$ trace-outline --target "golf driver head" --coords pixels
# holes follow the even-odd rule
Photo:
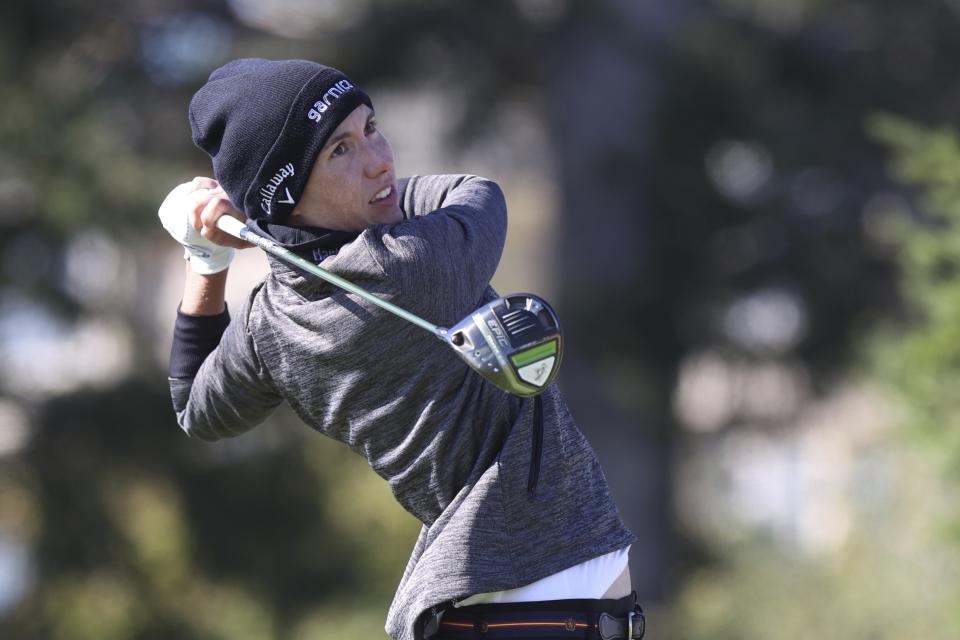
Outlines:
[[[446,340],[470,366],[499,388],[512,394],[523,397],[535,396],[544,391],[557,374],[562,354],[562,337],[558,317],[548,303],[537,296],[524,293],[517,293],[496,299],[479,308],[446,332]]]

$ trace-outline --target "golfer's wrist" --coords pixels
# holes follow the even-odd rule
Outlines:
[[[209,316],[222,314],[225,309],[225,292],[228,269],[211,274],[201,274],[194,271],[188,263],[186,267],[186,272],[183,297],[180,308],[182,314],[197,316]]]
[[[216,274],[227,269],[231,263],[236,252],[234,248],[216,245],[204,246],[184,245],[184,256],[193,271],[199,274],[206,275]]]

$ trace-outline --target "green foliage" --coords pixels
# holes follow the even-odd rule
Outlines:
[[[866,119],[866,132],[888,152],[890,173],[918,204],[914,212],[904,199],[872,211],[870,221],[895,261],[904,310],[858,342],[864,349],[866,375],[880,380],[901,411],[892,419],[896,428],[886,440],[886,465],[892,472],[879,510],[856,509],[850,538],[839,548],[811,554],[783,548],[759,538],[733,546],[707,545],[718,561],[693,570],[680,592],[671,622],[678,637],[724,640],[799,640],[803,638],[954,638],[960,625],[960,594],[955,579],[960,567],[957,500],[960,465],[960,396],[955,389],[960,370],[960,134],[954,127],[933,127],[887,113],[877,113]]]
[[[903,409],[903,424],[914,438],[924,443],[928,463],[934,472],[943,475],[948,493],[955,495],[960,483],[960,402],[956,382],[960,374],[960,134],[955,127],[931,127],[905,118],[884,114],[871,118],[868,128],[873,136],[886,147],[890,160],[890,173],[916,195],[918,213],[909,220],[901,220],[895,226],[902,287],[909,311],[905,320],[889,326],[872,339],[870,352],[877,377],[888,385],[891,394],[899,399]],[[954,551],[960,547],[960,511],[955,500],[934,518],[942,530],[941,541]],[[954,616],[952,630],[960,626],[960,596],[955,585],[948,590]]]
[[[909,318],[897,326],[891,326],[874,341],[874,354],[880,374],[902,400],[907,410],[909,423],[950,453],[954,465],[960,464],[960,401],[955,382],[960,371],[960,209],[960,133],[949,127],[932,128],[892,115],[877,115],[870,119],[868,129],[874,137],[890,149],[890,172],[904,184],[917,190],[920,213],[913,219],[901,219],[895,225],[902,290],[909,305]]]
[[[679,586],[671,630],[653,637],[732,639],[955,637],[960,620],[955,580],[958,537],[947,528],[957,504],[947,496],[934,508],[915,508],[931,497],[955,495],[955,486],[943,481],[943,469],[960,451],[956,380],[960,357],[960,289],[957,284],[958,235],[953,229],[959,210],[960,144],[954,131],[913,124],[954,119],[956,111],[952,64],[958,40],[956,6],[950,3],[881,1],[869,3],[840,1],[794,3],[786,21],[768,19],[782,3],[729,1],[703,4],[730,10],[698,12],[677,31],[662,94],[652,187],[661,206],[652,221],[663,258],[657,264],[671,281],[646,317],[662,317],[661,309],[681,310],[688,344],[722,344],[723,337],[706,330],[726,300],[765,283],[796,288],[806,305],[811,329],[792,355],[808,365],[815,393],[831,393],[838,375],[880,376],[903,402],[910,419],[881,446],[889,450],[897,481],[883,516],[854,513],[854,531],[845,547],[814,554],[757,537],[740,546],[725,546],[708,539],[695,541],[703,555]],[[771,179],[749,197],[725,198],[704,168],[712,145],[721,140],[745,141],[766,152]],[[903,186],[891,186],[877,141],[896,147],[895,175],[921,193],[923,214],[912,213]],[[904,42],[922,32],[923,60],[902,56]],[[920,433],[932,446],[908,454]],[[879,110],[903,114],[901,118],[886,116],[864,117]],[[669,329],[649,328],[665,344]],[[905,488],[911,476],[924,479],[919,488]]]
[[[396,504],[387,485],[348,449],[305,429],[289,412],[281,412],[250,433],[229,442],[210,445],[188,439],[176,428],[165,389],[156,385],[127,384],[105,393],[68,395],[48,404],[37,418],[32,442],[16,464],[0,464],[0,536],[21,542],[33,550],[36,578],[24,599],[0,623],[0,637],[68,639],[181,638],[195,640],[268,640],[272,638],[339,637],[340,630],[363,630],[364,636],[382,637],[385,613],[419,529],[419,523]],[[333,633],[317,633],[325,627],[338,630]]]
[[[855,640],[898,640],[902,638],[954,639],[960,626],[960,597],[955,578],[960,570],[960,549],[944,544],[943,516],[955,506],[958,492],[946,482],[927,452],[904,446],[888,449],[884,455],[891,476],[884,488],[873,487],[885,495],[871,507],[855,509],[852,534],[841,547],[815,550],[784,549],[758,536],[734,545],[712,547],[721,562],[694,570],[681,591],[671,620],[675,637],[720,640],[803,640],[809,638],[841,638]],[[897,430],[894,442],[909,435]]]

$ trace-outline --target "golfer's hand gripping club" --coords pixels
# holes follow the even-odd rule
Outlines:
[[[552,308],[542,299],[532,294],[513,294],[493,300],[473,312],[451,328],[439,327],[383,299],[297,255],[273,241],[255,233],[238,219],[224,215],[217,220],[217,227],[232,236],[256,245],[281,260],[314,275],[428,331],[445,342],[473,369],[502,390],[523,397],[535,396],[544,391],[557,374],[562,354],[562,337],[558,319]]]
[[[217,244],[202,236],[198,230],[193,227],[188,211],[197,205],[198,181],[207,179],[198,178],[193,181],[178,185],[168,194],[159,208],[158,215],[162,225],[172,238],[184,247],[184,257],[189,260],[191,269],[196,273],[208,275],[218,273],[228,268],[235,254],[235,249]],[[199,190],[209,193],[209,189],[205,187]],[[216,184],[211,179],[206,182]]]

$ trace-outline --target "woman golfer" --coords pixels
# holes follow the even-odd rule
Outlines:
[[[391,146],[377,127],[370,98],[340,71],[308,61],[240,59],[217,69],[192,99],[188,113],[194,142],[211,156],[216,180],[199,177],[172,190],[158,212],[164,226],[185,248],[188,261],[185,289],[176,322],[170,365],[170,388],[178,422],[189,435],[208,441],[241,434],[262,422],[280,403],[287,402],[308,426],[349,446],[389,483],[395,498],[424,525],[387,615],[386,630],[392,638],[639,638],[643,621],[630,586],[626,555],[634,537],[620,519],[594,453],[577,428],[554,384],[535,401],[507,395],[469,368],[439,340],[378,307],[270,258],[271,271],[230,319],[224,303],[225,274],[235,249],[246,245],[216,229],[217,217],[232,215],[304,257],[419,316],[447,327],[496,295],[489,286],[504,247],[507,216],[503,195],[495,183],[475,176],[421,176],[397,180]]]

